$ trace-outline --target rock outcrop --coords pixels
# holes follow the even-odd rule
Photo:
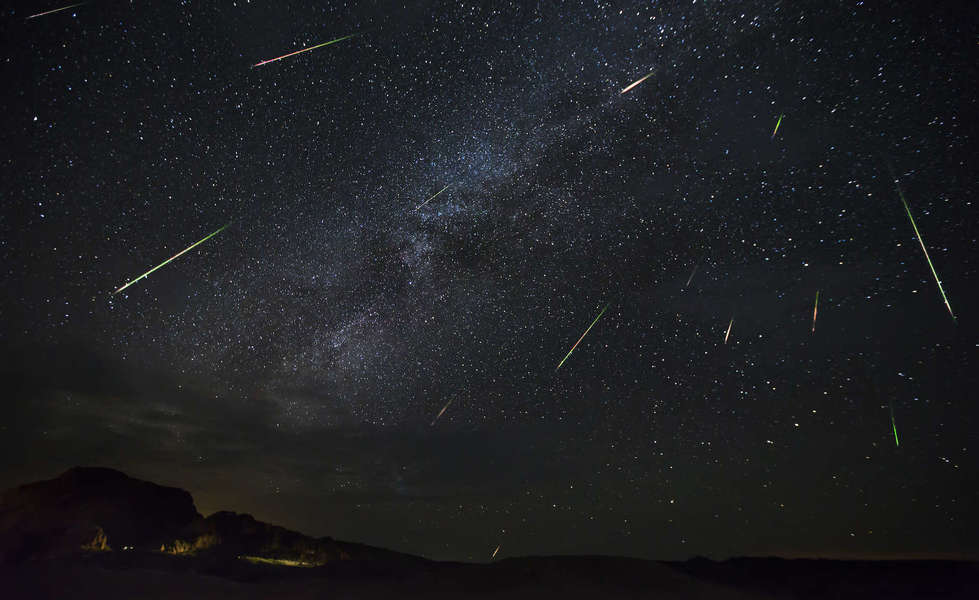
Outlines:
[[[61,557],[86,552],[136,551],[188,556],[207,556],[212,559],[263,559],[284,564],[311,566],[346,560],[416,560],[407,555],[359,544],[338,541],[328,537],[314,538],[254,519],[251,515],[220,511],[204,519],[197,511],[190,494],[183,490],[136,479],[111,469],[75,467],[54,479],[24,485],[6,492],[0,498],[0,564]]]
[[[11,562],[54,557],[85,550],[103,550],[127,548],[159,548],[160,544],[173,538],[174,532],[188,527],[201,518],[188,491],[131,478],[122,472],[110,469],[75,467],[54,479],[23,485],[5,492],[0,499],[0,562]]]

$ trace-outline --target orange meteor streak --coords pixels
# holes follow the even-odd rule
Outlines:
[[[732,318],[727,329],[724,339],[724,344],[727,344],[728,340],[733,324],[733,318]]]
[[[817,290],[815,301],[813,314],[812,333],[814,334],[817,315],[818,307],[819,291]]]
[[[437,421],[442,415],[446,410],[451,403],[452,402],[451,398],[441,410],[432,422],[432,426],[434,426]]]

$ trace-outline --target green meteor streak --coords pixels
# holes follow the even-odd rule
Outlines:
[[[113,292],[113,294],[117,294],[138,281],[146,277],[152,273],[185,253],[216,235],[228,227],[231,224],[229,223],[197,242],[145,273],[122,286]]]
[[[956,319],[939,278],[932,262],[929,256],[921,235],[917,228],[907,202],[899,185],[896,177],[891,171],[894,178],[894,184],[911,223],[916,236],[923,251],[927,262],[935,279],[944,302],[950,314],[955,321]]]
[[[561,360],[556,369],[559,370],[564,363],[573,352],[590,330],[601,317],[607,309],[609,305],[606,305],[585,331],[579,339],[569,351],[565,357]]]
[[[785,114],[781,114],[779,117],[771,138],[772,139],[774,139],[775,135],[776,135],[781,122]]]
[[[421,208],[429,203],[433,199],[439,195],[451,186],[451,184],[448,184],[440,190],[426,200],[420,205],[415,208],[415,211],[417,211]]]
[[[896,429],[895,419],[894,416],[893,407],[889,405],[893,431],[896,447],[899,447],[899,442],[898,435]]]

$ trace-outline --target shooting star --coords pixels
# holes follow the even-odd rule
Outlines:
[[[443,192],[450,187],[450,183],[430,197],[426,200],[420,205],[415,208],[415,211],[417,211]]]
[[[67,10],[87,4],[87,2],[83,2],[63,7],[32,15],[25,18],[25,20],[28,20],[47,15]]]
[[[817,315],[818,308],[819,290],[817,290],[815,301],[813,314],[812,333],[814,334]]]
[[[888,164],[897,191],[911,223],[916,236],[923,251],[925,257],[938,286],[940,292],[948,311],[954,320],[957,320],[951,308],[943,287],[932,262],[929,256],[925,245],[911,213],[907,202],[899,185],[898,179]]]
[[[453,399],[450,399],[433,420],[431,425],[434,426],[437,421],[442,415],[446,410],[451,403]]]
[[[774,139],[775,135],[776,135],[781,122],[785,114],[781,114],[778,119],[774,130],[772,134],[770,139]]]
[[[358,34],[351,34],[346,36],[342,37],[323,43],[296,51],[274,58],[262,61],[253,65],[252,68],[258,67],[269,63],[277,61],[305,52],[342,41],[356,36]]]
[[[491,559],[491,560],[495,559],[495,557],[500,549],[501,548],[501,544],[499,545],[498,545],[492,554]]]
[[[622,90],[621,89],[620,95],[627,92],[641,83],[654,74],[654,72],[650,72],[650,73],[641,78],[628,86]]]
[[[197,242],[150,270],[122,286],[113,292],[113,294],[117,294],[138,281],[146,277],[155,271],[174,260],[185,253],[216,235],[228,227],[231,224],[229,223]]]
[[[896,447],[899,447],[899,443],[898,434],[896,430],[896,427],[894,413],[892,405],[889,404],[890,413],[892,424],[892,428],[894,436],[895,442]]]
[[[698,266],[695,266],[688,279],[684,287],[686,289],[690,284],[697,270]]]
[[[559,370],[564,363],[584,338],[590,330],[601,317],[607,309],[609,305],[607,304],[589,326],[567,354],[560,362],[555,370]]]
[[[724,343],[726,346],[733,324],[733,318],[732,318],[727,329],[724,339]]]

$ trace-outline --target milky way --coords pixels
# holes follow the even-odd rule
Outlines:
[[[966,13],[945,6],[693,1],[682,3],[421,3],[314,7],[300,3],[91,3],[34,19],[11,8],[4,13],[3,203],[0,222],[4,370],[15,391],[4,400],[2,485],[51,476],[75,464],[99,464],[191,490],[201,510],[233,509],[312,534],[361,541],[438,558],[485,560],[495,546],[502,555],[576,553],[671,558],[765,554],[791,556],[974,555],[976,453],[976,341],[970,306],[977,306],[974,190],[976,49]],[[950,320],[886,168],[895,172],[959,319]],[[119,284],[230,221],[228,229],[114,296]],[[608,309],[559,371],[553,369],[602,306]]]

